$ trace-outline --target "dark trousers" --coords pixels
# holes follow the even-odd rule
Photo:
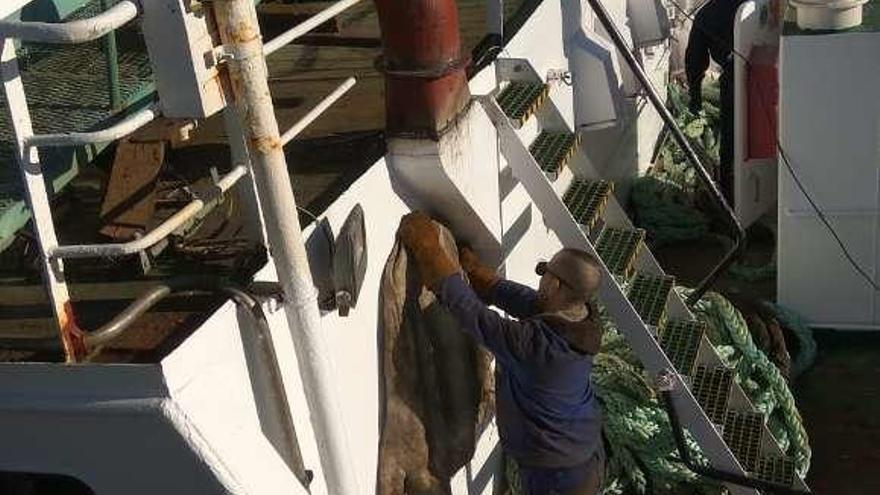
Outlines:
[[[723,66],[720,78],[720,114],[721,118],[720,141],[720,158],[718,174],[718,182],[722,193],[730,206],[734,207],[734,82],[734,72],[733,63],[729,62]]]
[[[519,466],[520,477],[523,495],[595,495],[600,493],[604,481],[605,463],[604,447],[600,443],[599,447],[593,457],[585,463],[576,466],[563,468],[536,468],[524,466]]]

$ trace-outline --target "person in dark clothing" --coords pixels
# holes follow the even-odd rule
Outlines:
[[[734,172],[733,168],[734,152],[733,144],[734,136],[734,86],[733,32],[736,12],[744,0],[709,0],[697,11],[690,33],[685,55],[685,69],[689,90],[689,108],[694,115],[702,109],[702,82],[711,60],[721,66],[720,85],[721,111],[721,136],[720,141],[719,186],[730,206],[734,205]]]
[[[463,329],[496,356],[496,399],[497,423],[503,448],[518,464],[524,493],[528,495],[591,495],[599,492],[604,475],[604,450],[601,439],[602,413],[590,381],[593,358],[601,344],[602,329],[596,311],[589,302],[598,289],[601,278],[598,262],[586,252],[564,248],[548,262],[538,263],[536,271],[542,276],[538,290],[499,278],[494,271],[482,265],[474,253],[465,247],[460,253],[460,266],[440,248],[438,226],[424,213],[413,213],[402,218],[399,233],[400,239],[414,258],[424,285],[434,292],[438,300],[458,321]],[[491,303],[512,317],[505,317],[489,308]],[[464,278],[462,270],[467,274],[470,284]]]

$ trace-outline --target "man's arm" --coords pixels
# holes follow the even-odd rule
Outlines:
[[[495,285],[490,292],[488,298],[488,302],[517,318],[527,318],[533,316],[538,313],[537,303],[538,301],[538,296],[535,290],[527,286],[508,280],[500,280]]]
[[[544,333],[531,322],[527,321],[523,322],[505,318],[487,307],[465,281],[460,274],[456,273],[443,279],[434,286],[433,290],[439,301],[457,320],[463,329],[469,333],[482,345],[491,351],[502,364],[508,364],[518,360],[530,360],[547,353],[550,343]]]
[[[710,65],[710,58],[709,41],[707,37],[700,27],[695,21],[690,32],[688,44],[686,49],[685,60],[685,69],[688,83],[689,93],[689,108],[692,113],[698,113],[702,108],[702,83],[704,76]]]

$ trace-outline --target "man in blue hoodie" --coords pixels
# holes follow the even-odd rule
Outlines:
[[[600,348],[602,331],[596,312],[589,302],[598,290],[602,273],[594,257],[578,249],[562,249],[548,262],[537,263],[536,271],[541,277],[538,291],[498,277],[493,270],[483,266],[471,250],[462,250],[459,264],[442,250],[439,229],[427,215],[416,212],[403,217],[399,231],[400,239],[414,258],[424,285],[434,292],[440,303],[459,321],[460,327],[496,356],[496,399],[497,421],[503,449],[518,463],[523,492],[528,495],[592,495],[600,491],[604,473],[604,451],[601,438],[602,417],[600,406],[589,381],[594,357]],[[494,305],[512,317],[505,317],[487,306]],[[464,278],[462,270],[467,273],[470,284]]]

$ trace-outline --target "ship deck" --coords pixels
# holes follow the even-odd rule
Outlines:
[[[358,81],[354,88],[286,147],[289,168],[303,226],[322,213],[343,191],[384,154],[384,81],[374,64],[381,51],[377,16],[372,2],[364,1],[268,58],[273,99],[282,131],[293,124],[345,79],[354,75]],[[81,326],[87,329],[103,324],[154,282],[173,276],[208,272],[247,280],[265,261],[261,248],[242,242],[241,200],[232,193],[193,234],[149,260],[149,270],[143,270],[140,256],[123,259],[67,260],[66,269],[75,311]],[[56,335],[48,300],[41,281],[35,243],[12,151],[9,121],[5,110],[0,117],[0,276],[0,332],[32,337]],[[113,119],[104,78],[106,61],[99,42],[60,51],[37,45],[25,45],[20,53],[23,73],[37,132],[95,129]],[[61,244],[108,242],[101,235],[100,207],[114,154],[114,148],[61,151],[62,156],[45,155],[53,199],[53,215]],[[135,362],[155,360],[201,324],[221,302],[215,298],[172,297],[142,317],[127,336],[90,358],[94,361]],[[180,188],[207,180],[212,166],[222,172],[231,166],[221,116],[204,121],[191,139],[168,153],[159,180],[154,225],[181,207]],[[149,61],[135,29],[119,34],[124,96],[129,104],[151,92]],[[266,40],[328,6],[329,2],[289,3],[267,1],[257,7]],[[471,51],[485,36],[485,1],[458,0],[463,47]],[[0,353],[0,361],[58,360],[59,355],[12,351]],[[506,2],[506,13],[512,17],[523,2]],[[94,8],[91,4],[74,16],[88,16]]]

